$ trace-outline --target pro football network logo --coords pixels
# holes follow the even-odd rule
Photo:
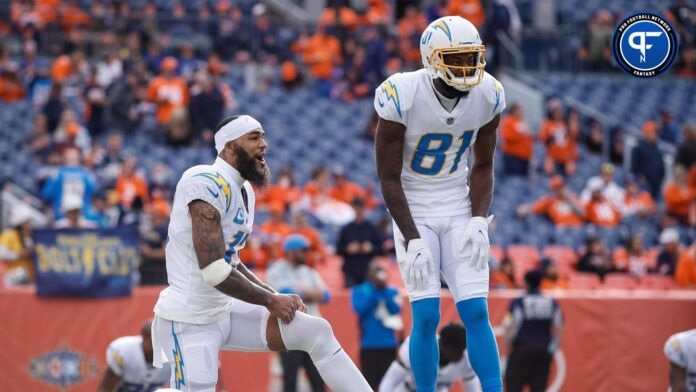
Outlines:
[[[656,76],[666,71],[674,62],[678,48],[678,40],[675,29],[667,20],[656,14],[643,12],[632,15],[623,20],[616,29],[613,36],[613,56],[616,63],[626,72],[637,77],[647,78]]]
[[[32,359],[29,365],[29,371],[33,378],[62,389],[84,382],[94,377],[97,372],[97,365],[94,359],[76,351],[63,347],[52,351],[47,352]]]

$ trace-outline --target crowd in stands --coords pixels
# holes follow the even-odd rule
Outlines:
[[[142,284],[165,284],[163,259],[168,217],[177,174],[164,164],[144,167],[138,156],[128,154],[124,139],[143,131],[175,149],[181,146],[210,146],[217,122],[237,106],[234,90],[243,88],[261,93],[272,84],[289,88],[310,83],[319,95],[342,102],[369,97],[385,76],[398,71],[420,68],[419,37],[426,24],[442,15],[459,14],[472,21],[489,38],[494,30],[518,31],[520,27],[513,2],[490,5],[480,0],[439,0],[424,8],[414,1],[371,0],[359,13],[342,0],[331,1],[313,29],[291,28],[264,6],[226,1],[185,3],[175,2],[163,9],[150,2],[122,1],[58,2],[38,0],[34,2],[10,1],[10,19],[0,22],[0,35],[7,44],[0,47],[0,100],[3,105],[26,100],[37,110],[33,124],[28,124],[25,151],[33,157],[39,173],[34,193],[43,199],[54,228],[86,228],[136,224],[142,236],[140,278]],[[622,185],[613,180],[614,166],[606,163],[579,196],[564,187],[566,179],[575,175],[579,154],[577,143],[585,143],[592,154],[601,152],[602,124],[597,122],[585,130],[576,113],[551,100],[548,117],[537,131],[525,125],[520,106],[512,104],[500,124],[505,176],[526,176],[536,169],[529,165],[535,155],[544,157],[540,172],[547,177],[553,193],[518,209],[520,219],[532,213],[546,216],[558,227],[579,227],[589,224],[609,229],[636,219],[647,219],[664,229],[660,241],[664,250],[656,259],[638,237],[631,237],[624,248],[606,249],[599,237],[590,238],[577,257],[577,269],[602,275],[624,272],[641,277],[649,273],[675,276],[684,285],[696,285],[696,246],[676,246],[671,228],[696,226],[696,128],[691,124],[672,124],[668,112],[643,126],[643,138],[632,152],[632,174]],[[300,234],[310,243],[306,264],[316,267],[328,264],[335,254],[343,257],[344,282],[348,286],[364,283],[373,258],[392,254],[391,225],[375,189],[370,184],[355,184],[342,171],[318,166],[311,181],[297,185],[291,168],[274,168],[274,182],[257,193],[258,208],[269,216],[259,224],[240,257],[251,266],[262,270],[283,257],[282,241],[291,234]],[[0,238],[1,259],[13,261],[7,266],[31,266],[31,220],[20,210]],[[516,264],[505,254],[495,262],[494,287],[513,287],[519,282]],[[656,145],[658,139],[677,148],[673,174],[669,175]],[[536,260],[550,282],[565,279],[565,271],[556,271],[553,257]],[[693,68],[693,36],[686,34],[680,71]],[[244,71],[244,86],[230,86],[222,80],[232,69]],[[317,226],[341,227],[335,242],[325,243]],[[619,137],[610,149],[615,163],[623,160],[623,148]],[[692,25],[680,8],[673,15],[681,31]],[[25,274],[9,279],[9,283],[32,281],[31,267]],[[591,64],[602,50],[591,47],[585,56]],[[545,151],[535,151],[535,141],[542,141]]]

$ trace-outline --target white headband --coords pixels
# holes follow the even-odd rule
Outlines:
[[[219,154],[224,148],[226,143],[237,139],[254,130],[261,128],[261,124],[257,120],[250,116],[246,115],[242,115],[226,124],[219,130],[216,133],[214,137],[215,141],[215,148]]]

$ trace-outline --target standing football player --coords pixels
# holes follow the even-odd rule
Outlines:
[[[278,293],[248,270],[238,256],[253,227],[255,198],[251,182],[261,187],[267,183],[270,175],[265,159],[267,145],[261,124],[251,116],[233,116],[221,122],[214,137],[218,157],[212,165],[198,165],[184,172],[176,187],[166,247],[166,261],[169,286],[161,292],[154,310],[156,316],[152,328],[154,366],[161,367],[164,360],[171,363],[172,371],[170,387],[186,391],[214,391],[218,376],[218,359],[220,350],[258,351],[298,350],[307,352],[325,383],[336,392],[370,391],[369,385],[335,338],[330,324],[324,319],[303,313],[305,308],[299,296]]]
[[[409,350],[417,392],[435,391],[439,354],[436,332],[440,317],[440,273],[444,276],[455,300],[459,315],[466,328],[469,358],[485,392],[503,391],[497,345],[489,320],[487,302],[489,274],[488,264],[490,251],[488,227],[492,217],[488,217],[493,188],[493,161],[500,114],[506,106],[502,85],[485,71],[485,48],[475,27],[466,19],[456,16],[447,16],[432,22],[421,35],[420,47],[424,69],[392,75],[376,89],[374,104],[378,117],[376,140],[376,159],[383,197],[395,223],[394,233],[399,267],[410,299],[413,319]],[[473,162],[470,175],[467,165],[468,150],[473,150]]]

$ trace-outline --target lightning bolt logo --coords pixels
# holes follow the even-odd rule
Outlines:
[[[381,90],[386,95],[387,101],[392,101],[400,117],[402,116],[400,108],[400,103],[397,89],[396,88],[392,81],[385,81],[381,86]]]
[[[202,173],[195,176],[200,176],[211,180],[223,194],[226,200],[226,211],[229,210],[231,202],[231,188],[230,183],[226,180],[218,173],[213,174],[211,173]]]
[[[450,42],[452,41],[451,32],[449,27],[444,20],[440,20],[432,27],[435,29],[439,29],[443,31],[447,36]]]
[[[174,327],[172,322],[172,333],[174,340],[175,346],[173,352],[175,364],[175,385],[178,390],[182,385],[186,385],[184,378],[183,371],[184,365],[181,351],[178,339],[174,331]]]

